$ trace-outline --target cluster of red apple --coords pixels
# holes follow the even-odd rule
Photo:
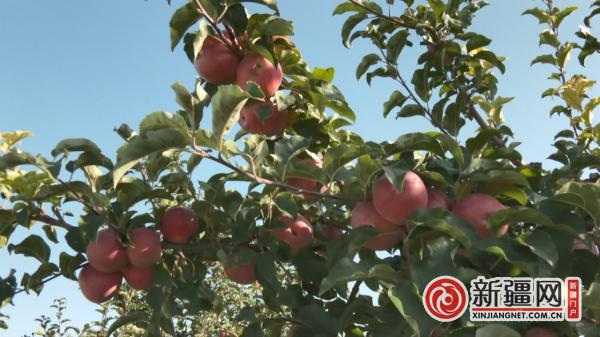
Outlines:
[[[201,78],[210,83],[217,84],[226,84],[235,83],[247,91],[248,82],[252,81],[260,87],[265,96],[265,100],[248,104],[241,109],[239,117],[239,124],[245,131],[255,134],[262,134],[268,136],[272,136],[281,132],[285,126],[287,118],[287,110],[280,112],[270,99],[280,87],[283,79],[283,72],[280,65],[275,66],[270,60],[256,52],[245,52],[245,48],[235,49],[234,44],[242,45],[245,39],[241,37],[234,39],[228,38],[226,33],[219,37],[209,36],[205,39],[194,65]],[[259,110],[268,109],[272,112],[262,121],[258,114]],[[290,44],[288,37],[275,37],[286,41]]]
[[[372,201],[358,202],[352,211],[351,224],[353,228],[368,225],[373,225],[379,234],[367,242],[366,247],[375,250],[387,250],[396,246],[406,233],[405,222],[417,208],[441,208],[452,211],[456,215],[470,223],[481,236],[486,238],[491,235],[487,227],[487,220],[491,214],[505,208],[500,202],[488,194],[475,193],[467,196],[458,201],[455,205],[451,204],[447,196],[438,189],[428,188],[417,174],[409,170],[405,176],[403,188],[400,192],[384,174],[374,184],[372,192]],[[508,230],[508,225],[504,225],[498,232],[498,236],[504,235]]]
[[[358,202],[352,210],[351,221],[352,228],[368,225],[372,225],[379,234],[367,242],[365,246],[373,250],[388,250],[394,248],[402,239],[406,233],[405,222],[417,208],[441,208],[452,211],[459,217],[469,222],[482,237],[486,238],[491,235],[487,227],[488,217],[493,213],[504,208],[502,204],[490,195],[477,193],[466,196],[453,206],[447,196],[437,189],[428,189],[418,175],[410,171],[405,176],[402,192],[398,191],[389,179],[385,176],[380,177],[373,186],[372,201]],[[291,249],[292,255],[311,244],[313,237],[313,227],[308,219],[298,213],[295,219],[283,215],[277,219],[287,226],[269,231],[276,239],[287,244]],[[256,279],[254,261],[246,264],[225,267],[225,273],[231,280],[243,284],[255,283]],[[289,178],[289,184],[307,191],[318,191],[317,180],[307,178]],[[322,226],[323,234],[333,240],[343,234],[340,228]],[[498,236],[504,235],[508,230],[508,225],[504,225],[498,232]],[[312,199],[313,195],[305,194],[303,199]],[[312,160],[310,161],[319,166],[321,161]]]
[[[129,239],[130,245],[126,247],[122,244],[121,234],[112,228],[100,230],[95,241],[89,242],[86,251],[89,263],[83,267],[79,275],[79,282],[80,288],[85,297],[92,302],[99,303],[107,301],[119,290],[124,278],[131,288],[142,290],[150,288],[154,281],[153,266],[160,261],[162,254],[161,238],[159,233],[149,228],[137,228],[130,232]],[[185,244],[198,229],[197,219],[193,212],[183,208],[172,208],[166,211],[159,226],[165,241],[176,244]]]

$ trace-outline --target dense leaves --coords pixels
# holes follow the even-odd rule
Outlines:
[[[42,291],[44,283],[61,275],[72,280],[87,258],[83,253],[102,227],[115,230],[119,245],[133,247],[132,230],[141,227],[163,230],[162,259],[152,270],[154,281],[146,290],[130,292],[147,305],[121,312],[107,332],[118,333],[134,325],[150,336],[175,335],[193,325],[188,318],[230,311],[236,314],[233,336],[440,336],[517,336],[529,329],[529,324],[471,324],[463,318],[444,326],[428,317],[420,302],[426,282],[440,275],[452,275],[466,283],[478,276],[580,276],[585,284],[584,323],[552,323],[548,327],[568,336],[597,336],[600,260],[598,250],[600,225],[598,180],[600,127],[592,121],[600,99],[593,96],[594,80],[567,72],[571,55],[578,54],[580,64],[600,50],[597,39],[585,28],[576,34],[583,43],[559,40],[559,28],[577,8],[560,8],[549,0],[525,12],[545,27],[538,40],[544,52],[531,61],[532,66],[551,66],[554,85],[542,93],[558,104],[548,113],[566,116],[568,128],[557,134],[550,159],[559,163],[551,169],[523,158],[504,119],[513,98],[498,95],[498,78],[505,70],[504,57],[492,52],[493,40],[471,29],[471,22],[487,2],[466,0],[392,1],[347,0],[336,7],[333,14],[347,17],[341,28],[342,43],[349,49],[357,38],[373,44],[356,68],[356,79],[388,78],[398,84],[383,104],[383,116],[426,118],[436,131],[407,133],[382,143],[370,142],[348,128],[357,118],[335,83],[335,68],[309,68],[290,38],[294,33],[293,23],[279,16],[275,1],[197,0],[176,9],[170,23],[172,49],[182,41],[184,51],[193,63],[201,54],[209,36],[236,59],[252,53],[282,70],[283,78],[277,92],[270,98],[260,77],[246,83],[209,83],[200,77],[192,90],[177,82],[172,87],[181,111],[149,113],[135,130],[125,124],[115,130],[124,140],[113,161],[88,139],[67,139],[59,143],[48,158],[21,151],[17,143],[31,135],[28,131],[0,132],[0,194],[5,205],[0,210],[0,248],[38,260],[40,266],[32,275],[13,272],[0,280],[0,302],[8,305],[17,292]],[[401,234],[384,254],[366,248],[381,234],[373,219],[355,226],[352,212],[358,201],[371,201],[374,182],[383,175],[397,191],[402,191],[408,171],[413,171],[430,191],[435,190],[447,199],[444,207],[417,208],[392,235]],[[450,207],[474,192],[494,197],[499,209],[479,229]],[[257,111],[256,119],[262,126],[274,116],[274,107],[286,114],[280,129],[267,135],[245,131],[232,134],[245,108],[262,100],[268,107]],[[246,285],[235,289],[262,297],[245,303],[221,298],[213,277],[220,275],[222,264],[228,277],[242,270]],[[193,230],[181,241],[168,240],[164,213],[177,205],[193,215]],[[398,66],[408,47],[418,50],[417,66],[410,74]],[[18,243],[11,235],[17,228],[28,230],[41,224],[43,236],[33,233]],[[255,2],[270,13],[247,13],[245,2]],[[600,7],[595,1],[584,24],[590,26]],[[467,122],[478,127],[473,135],[460,134]],[[50,254],[61,238],[69,245],[57,254]],[[219,173],[208,176],[207,161],[219,165]],[[81,211],[75,215],[64,210],[75,202]],[[212,325],[206,335],[216,336],[218,326]],[[482,233],[501,233],[504,228],[509,234],[496,237]],[[204,110],[210,109],[210,120],[204,119]]]

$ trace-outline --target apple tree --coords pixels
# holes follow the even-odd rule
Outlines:
[[[0,300],[4,304],[18,303],[17,293],[40,293],[45,283],[62,276],[78,282],[84,297],[97,304],[111,299],[125,282],[146,300],[147,307],[124,313],[111,324],[110,333],[129,323],[144,329],[146,336],[177,335],[177,318],[210,315],[224,305],[208,278],[221,273],[243,287],[255,287],[260,294],[260,304],[227,303],[239,311],[231,336],[581,336],[600,335],[600,187],[598,181],[600,126],[592,121],[600,99],[591,95],[595,82],[584,75],[569,71],[569,61],[584,64],[600,52],[600,43],[589,28],[600,11],[600,1],[593,1],[580,31],[571,40],[560,34],[561,26],[577,8],[560,6],[555,0],[542,0],[524,13],[540,22],[539,42],[543,52],[531,64],[548,70],[552,86],[540,94],[556,103],[548,114],[563,117],[566,126],[554,138],[553,164],[529,162],[519,153],[519,144],[502,115],[511,98],[498,93],[498,76],[505,71],[504,57],[492,52],[489,38],[471,29],[472,20],[488,3],[480,0],[346,0],[332,13],[347,18],[341,29],[342,42],[348,49],[357,38],[371,42],[355,72],[358,80],[392,79],[398,86],[380,106],[384,117],[427,119],[432,128],[377,144],[347,129],[357,117],[333,82],[334,68],[309,67],[293,42],[294,24],[280,16],[275,0],[191,0],[174,12],[170,25],[173,50],[181,44],[199,77],[193,89],[176,82],[172,87],[181,110],[148,114],[135,129],[123,124],[115,130],[125,141],[113,160],[89,139],[64,139],[48,157],[23,152],[16,144],[30,134],[23,131],[1,133],[0,186],[4,206],[0,211],[0,248],[39,260],[36,272],[1,276]],[[486,324],[469,322],[467,315],[447,324],[430,319],[420,301],[425,285],[439,275],[451,275],[466,283],[478,276],[580,277],[585,285],[582,322],[519,322]],[[420,53],[411,75],[397,65],[409,47]],[[17,227],[41,230],[16,243],[10,236]],[[60,237],[66,241],[55,262],[50,257]],[[221,173],[206,177],[202,168],[219,166]],[[477,129],[466,136],[462,128],[472,123]],[[249,14],[246,2],[264,11]]]

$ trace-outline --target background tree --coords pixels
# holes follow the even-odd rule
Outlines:
[[[549,112],[567,117],[568,126],[555,137],[552,169],[523,158],[503,117],[503,108],[512,98],[497,95],[497,72],[504,72],[504,58],[489,50],[490,39],[469,29],[474,17],[487,3],[473,0],[384,1],[345,0],[333,13],[348,16],[341,33],[345,46],[357,39],[370,40],[372,49],[357,67],[357,79],[390,78],[399,84],[383,107],[383,115],[426,118],[436,131],[400,135],[395,141],[376,143],[346,129],[356,117],[340,92],[333,84],[334,68],[309,68],[291,39],[293,23],[280,17],[274,1],[193,0],[176,10],[170,25],[173,49],[183,40],[184,50],[201,75],[192,91],[177,83],[172,86],[181,109],[175,113],[156,112],[143,119],[137,131],[124,124],[115,131],[125,140],[114,162],[88,139],[68,139],[57,144],[50,159],[21,151],[14,145],[30,134],[22,131],[2,134],[4,155],[0,159],[0,191],[6,203],[0,213],[0,245],[12,252],[39,259],[40,269],[17,280],[14,272],[1,280],[0,299],[7,304],[18,292],[41,292],[44,283],[61,276],[77,280],[76,271],[81,268],[79,283],[87,298],[98,302],[117,293],[123,276],[134,287],[129,269],[109,270],[116,260],[144,276],[143,291],[148,308],[121,312],[109,330],[136,323],[150,336],[176,335],[189,324],[185,318],[223,311],[216,285],[207,280],[215,261],[224,266],[227,276],[239,283],[259,282],[265,314],[258,315],[255,301],[242,308],[233,328],[243,336],[297,336],[499,336],[541,333],[570,336],[598,336],[599,210],[600,190],[597,181],[599,128],[591,119],[600,99],[589,94],[595,83],[583,75],[566,71],[571,54],[582,64],[600,50],[596,39],[588,29],[600,9],[598,1],[594,2],[582,28],[572,42],[559,37],[561,24],[576,8],[561,8],[552,0],[526,11],[544,24],[539,43],[550,50],[531,62],[551,65],[555,86],[543,92],[560,103]],[[466,283],[477,276],[580,276],[585,284],[583,322],[471,324],[466,316],[452,323],[437,323],[424,312],[420,297],[427,282],[439,275],[453,275]],[[130,252],[146,245],[133,233],[141,228],[162,231],[161,255],[150,268],[138,264]],[[17,244],[9,240],[16,226],[31,227],[35,222],[43,225],[45,238],[33,234]],[[421,53],[410,77],[397,64],[405,48],[414,48]],[[64,235],[72,251],[61,252],[59,261],[50,261],[49,243],[59,235]],[[224,171],[209,178],[197,174],[208,160],[222,166]],[[64,208],[65,204],[78,203],[83,211],[76,226]],[[474,123],[478,129],[461,145],[457,139],[466,123]],[[262,3],[270,13],[247,14],[244,2]],[[228,133],[238,119],[243,129],[234,136]],[[112,252],[106,255],[93,253],[95,245]],[[215,74],[208,72],[223,64],[230,65]],[[99,261],[115,254],[115,261]],[[212,116],[203,118],[208,106]]]

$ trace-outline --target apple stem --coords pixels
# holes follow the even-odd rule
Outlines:
[[[200,1],[196,0],[194,2],[195,6],[196,4],[196,9],[206,20],[215,31],[217,34],[215,37],[221,41],[226,47],[239,56],[243,56],[241,51],[235,44],[235,36],[233,33],[231,36],[231,41],[225,37],[220,29],[219,30],[218,24],[222,17],[217,18],[216,20],[209,16]],[[224,13],[227,9],[225,7]]]

